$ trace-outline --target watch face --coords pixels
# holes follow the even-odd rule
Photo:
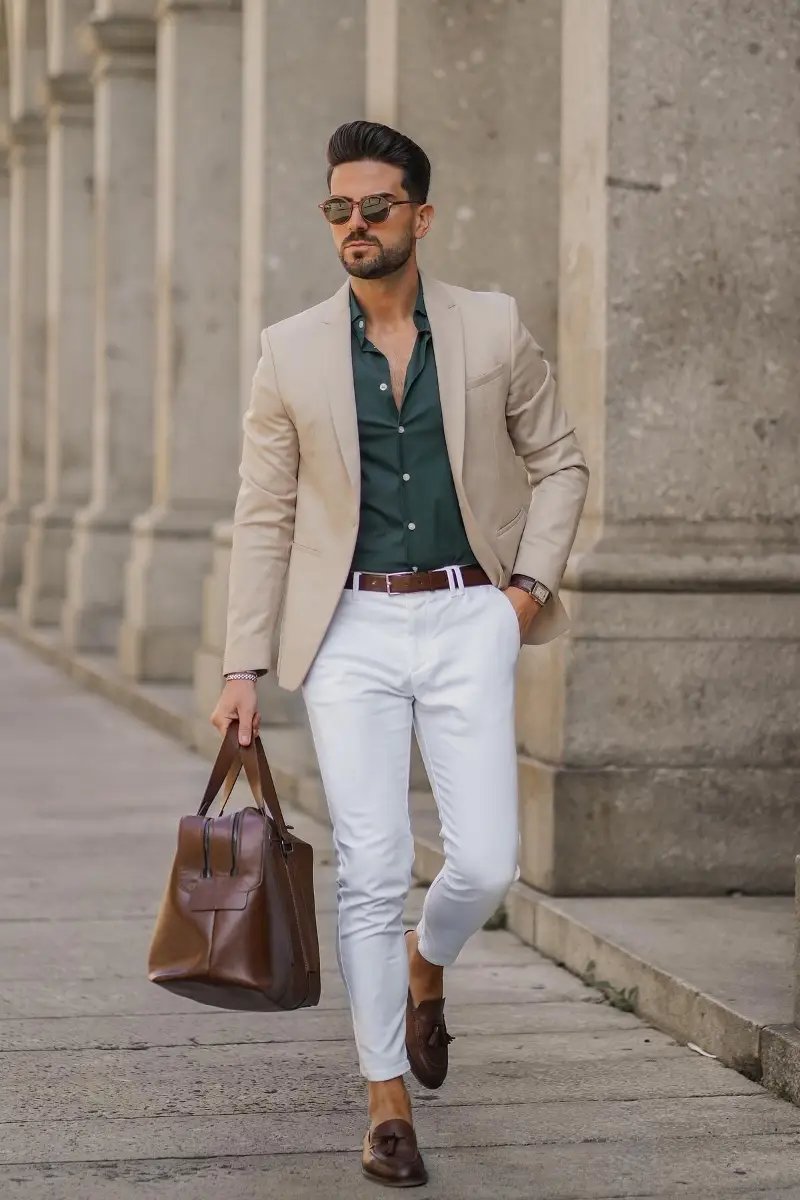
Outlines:
[[[542,583],[537,582],[531,590],[534,597],[539,603],[544,604],[549,596],[549,591]]]

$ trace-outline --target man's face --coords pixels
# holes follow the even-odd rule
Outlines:
[[[358,207],[354,205],[350,218],[345,223],[329,225],[342,266],[351,276],[368,279],[380,278],[399,270],[414,252],[415,242],[427,232],[433,212],[432,206],[419,204],[400,204],[392,207],[387,219],[380,223],[370,223],[363,218]],[[357,201],[368,195],[381,194],[393,199],[408,200],[408,194],[402,186],[402,169],[378,161],[365,160],[337,165],[332,172],[330,194]]]

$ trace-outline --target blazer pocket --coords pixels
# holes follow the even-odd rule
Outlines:
[[[500,536],[506,531],[527,511],[525,507],[521,507],[512,519],[496,530],[496,536]]]
[[[505,365],[501,363],[485,373],[476,377],[467,380],[465,385],[467,389],[475,388],[489,382],[502,375],[505,370]]]
[[[292,544],[292,549],[298,549],[319,555],[323,552],[318,548],[310,546],[293,539]]]

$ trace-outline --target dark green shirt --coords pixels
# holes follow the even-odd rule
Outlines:
[[[418,333],[406,373],[402,404],[399,411],[393,397],[388,359],[365,335],[366,319],[351,287],[350,296],[352,358],[361,460],[361,491],[360,522],[352,564],[354,570],[385,572],[429,569],[449,565],[477,564],[477,560],[468,541],[455,492],[444,435],[433,342],[420,281],[413,317]]]

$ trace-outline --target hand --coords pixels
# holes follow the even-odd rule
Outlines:
[[[239,720],[239,745],[249,745],[253,736],[259,733],[260,717],[256,683],[248,679],[233,679],[226,681],[216,706],[210,717],[211,722],[223,738],[232,720]]]
[[[502,590],[504,594],[513,605],[520,625],[520,634],[521,642],[524,642],[530,627],[543,606],[528,592],[515,586],[510,586]]]

